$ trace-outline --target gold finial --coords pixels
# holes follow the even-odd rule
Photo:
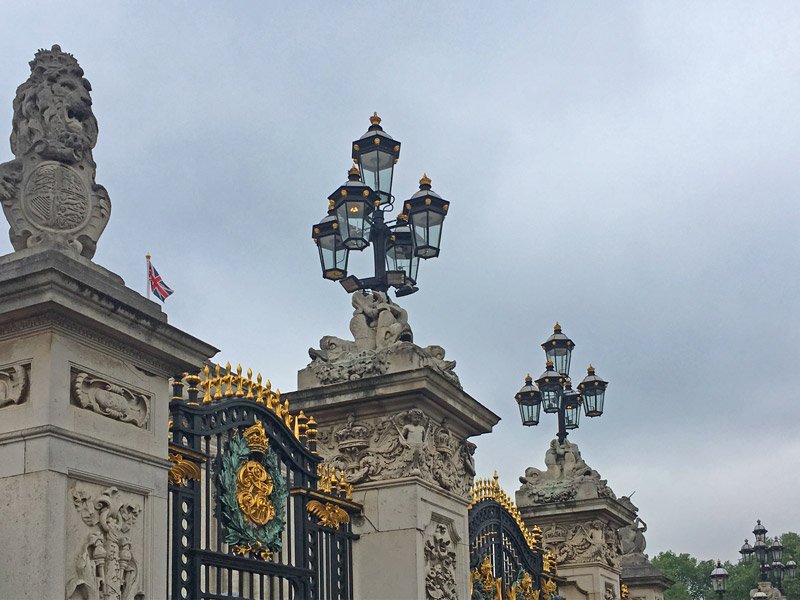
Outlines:
[[[371,124],[374,125],[378,125],[381,123],[382,119],[378,116],[377,112],[374,112],[372,116],[369,119]]]
[[[587,373],[590,375],[594,375],[595,373],[595,368],[590,364],[587,369]]]
[[[532,378],[530,374],[531,373],[528,373],[525,378],[525,381],[526,385],[531,385],[532,383]]]
[[[554,325],[554,332],[556,333],[560,333],[561,331],[561,326],[557,321]]]
[[[419,181],[420,186],[424,186],[425,185],[430,186],[431,184],[431,180],[427,175],[425,172],[422,177]]]
[[[348,176],[359,176],[360,178],[360,171],[357,165],[354,163],[352,167],[350,168],[348,172]]]
[[[152,254],[148,253],[146,255],[146,260],[149,261],[150,261],[151,257],[151,255]]]
[[[553,366],[553,361],[550,359],[549,358],[546,362],[546,367],[552,368],[554,365]]]
[[[221,368],[219,364],[215,364],[215,371],[214,382],[216,389],[213,397],[216,401],[223,397],[222,391],[221,378]]]
[[[226,362],[226,372],[224,380],[226,384],[226,388],[224,394],[227,398],[234,395],[232,379],[231,364],[230,362]]]
[[[243,383],[242,372],[243,370],[241,364],[237,364],[236,375],[237,386],[235,395],[240,398],[244,394],[243,387]]]

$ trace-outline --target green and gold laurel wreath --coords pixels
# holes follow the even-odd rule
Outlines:
[[[220,501],[220,517],[225,534],[225,541],[241,554],[252,553],[263,558],[272,552],[280,552],[282,545],[281,535],[285,525],[285,509],[288,492],[285,480],[280,472],[276,455],[272,449],[261,455],[251,453],[246,440],[238,432],[226,446],[222,456],[221,467],[217,477],[218,497]],[[273,488],[270,499],[275,508],[275,517],[263,526],[259,526],[248,521],[242,512],[237,500],[237,473],[244,460],[256,460],[263,465],[273,480]]]

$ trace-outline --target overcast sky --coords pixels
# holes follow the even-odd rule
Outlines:
[[[497,468],[504,488],[513,493],[526,466],[540,466],[557,426],[549,414],[538,428],[522,428],[513,398],[528,371],[537,376],[545,365],[540,345],[557,319],[576,343],[573,375],[591,361],[610,383],[603,418],[585,421],[570,438],[619,495],[631,494],[648,526],[648,554],[666,549],[731,560],[759,517],[772,533],[800,530],[798,366],[800,97],[800,3],[669,2],[340,3],[130,2],[19,3],[4,7],[0,52],[0,130],[10,134],[13,92],[29,75],[28,63],[37,49],[57,43],[77,57],[93,87],[94,108],[100,127],[97,180],[108,189],[114,210],[95,259],[144,294],[145,252],[152,251],[154,263],[175,293],[165,305],[171,323],[221,348],[219,358],[261,371],[285,392],[296,388],[296,372],[308,362],[307,349],[328,333],[348,338],[349,299],[340,286],[322,279],[310,227],[325,214],[327,196],[346,179],[352,141],[365,131],[374,110],[402,147],[393,193],[402,198],[414,192],[424,170],[433,179],[433,189],[451,202],[440,258],[422,263],[417,294],[403,299],[417,343],[444,345],[467,392],[503,418],[492,434],[476,438],[478,469],[485,476]],[[354,261],[353,273],[366,275],[366,262]],[[12,158],[4,143],[0,163]],[[12,250],[2,235],[0,254]]]

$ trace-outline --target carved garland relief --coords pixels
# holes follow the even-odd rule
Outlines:
[[[72,374],[73,379],[72,394],[73,404],[80,407],[124,423],[129,423],[140,428],[147,428],[149,421],[150,406],[151,398],[147,395],[98,377],[73,369]]]
[[[28,399],[29,393],[29,376],[30,364],[22,365],[18,364],[4,367],[0,367],[0,408],[5,406],[22,404]]]
[[[433,530],[425,542],[424,551],[426,570],[425,582],[426,600],[457,600],[455,574],[456,554],[454,550],[448,526],[440,522],[434,522]]]
[[[320,430],[318,437],[318,449],[321,455],[337,469],[345,472],[348,481],[355,484],[374,481],[413,476],[417,476],[446,490],[464,496],[469,493],[475,473],[473,455],[476,446],[470,442],[456,438],[447,426],[446,418],[438,423],[417,407],[389,416],[356,422],[355,415],[351,415],[345,424]]]

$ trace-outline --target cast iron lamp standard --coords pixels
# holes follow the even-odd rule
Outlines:
[[[712,584],[712,588],[717,594],[721,600],[723,597],[727,588],[727,582],[729,575],[726,569],[724,569],[720,561],[717,559],[716,566],[711,572],[710,577]]]
[[[380,127],[381,120],[376,113],[370,118],[371,125],[366,133],[352,144],[352,157],[355,163],[348,173],[348,180],[330,195],[328,215],[312,228],[312,237],[318,247],[323,277],[340,283],[348,293],[367,289],[383,292],[395,287],[395,296],[404,296],[419,291],[416,286],[420,259],[435,258],[439,253],[443,222],[450,204],[431,189],[431,180],[425,175],[421,178],[419,191],[403,202],[402,210],[394,220],[387,220],[386,215],[393,207],[392,183],[394,166],[399,157],[400,144]],[[361,279],[347,273],[349,253],[365,250],[371,244],[373,248],[374,275]]]
[[[753,531],[755,542],[752,547],[746,539],[739,552],[742,556],[742,563],[751,565],[754,557],[759,565],[760,581],[769,581],[780,590],[784,578],[794,578],[797,574],[797,565],[795,561],[790,559],[784,566],[783,560],[783,546],[778,536],[771,540],[766,535],[768,530],[764,527],[759,519]]]
[[[589,365],[586,376],[577,387],[577,391],[572,389],[569,373],[572,351],[575,345],[562,331],[560,325],[556,322],[553,333],[542,345],[547,359],[545,372],[534,382],[529,374],[525,379],[525,384],[515,396],[518,404],[523,425],[528,426],[538,425],[541,411],[558,415],[558,440],[562,445],[568,434],[567,430],[578,428],[581,409],[582,405],[587,417],[598,417],[602,415],[604,406],[604,397],[608,382],[597,376],[593,367]]]

